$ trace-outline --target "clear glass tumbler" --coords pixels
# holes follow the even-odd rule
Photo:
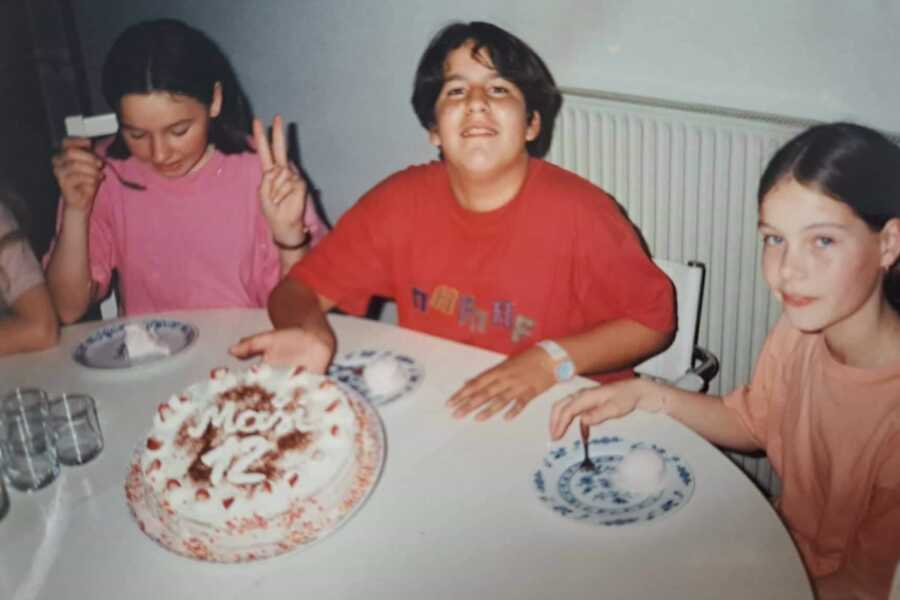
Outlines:
[[[47,394],[44,390],[37,388],[21,387],[17,387],[3,396],[2,400],[0,400],[0,420],[6,418],[10,418],[15,415],[25,415],[37,413],[46,418],[49,414],[49,402]]]
[[[34,491],[49,485],[57,477],[60,468],[53,435],[46,419],[35,414],[4,416],[4,426],[6,438],[4,442],[4,450],[6,457],[4,468],[10,484],[17,489],[24,491]]]
[[[9,510],[10,502],[3,477],[0,477],[0,520],[1,522]]]
[[[56,441],[56,448],[60,463],[68,466],[85,464],[97,456],[103,448],[103,439],[94,400],[91,396],[83,394],[63,394],[50,401],[50,422]]]

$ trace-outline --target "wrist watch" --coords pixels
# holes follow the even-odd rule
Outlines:
[[[553,340],[544,340],[536,344],[540,347],[550,356],[554,363],[554,375],[557,382],[567,381],[571,379],[575,376],[575,366],[571,358],[563,347]]]

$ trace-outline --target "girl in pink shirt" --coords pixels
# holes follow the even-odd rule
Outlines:
[[[769,336],[757,362],[751,383],[722,398],[690,393],[641,379],[585,390],[556,402],[551,413],[550,434],[558,440],[577,416],[587,425],[626,415],[637,408],[667,413],[716,444],[744,451],[764,450],[785,485],[777,505],[800,551],[819,598],[886,598],[894,568],[900,558],[900,284],[900,149],[875,131],[855,125],[841,123],[815,126],[792,140],[775,154],[762,177],[759,190],[759,229],[763,243],[763,270],[766,281],[783,306],[783,315]]]
[[[307,201],[307,184],[289,160],[280,116],[275,116],[271,146],[258,119],[252,122],[256,153],[245,132],[245,102],[227,60],[215,44],[201,32],[173,19],[140,23],[125,30],[112,45],[103,68],[102,87],[107,103],[117,111],[119,133],[94,148],[88,138],[67,138],[52,163],[62,193],[57,235],[45,260],[48,284],[63,323],[78,320],[92,303],[106,295],[113,270],[119,273],[120,315],[183,309],[264,306],[269,293],[285,271],[327,230]]]

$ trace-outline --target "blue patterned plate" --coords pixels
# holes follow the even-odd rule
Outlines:
[[[583,457],[582,440],[577,439],[567,446],[556,446],[547,453],[533,477],[533,484],[540,501],[561,516],[597,525],[616,526],[657,521],[675,512],[690,500],[695,484],[693,472],[684,460],[658,445],[639,441],[632,443],[616,435],[589,439],[590,457],[597,467],[594,473],[579,470]],[[633,493],[620,488],[616,482],[617,467],[630,451],[639,448],[650,448],[657,452],[665,463],[665,482],[661,489],[649,495]]]
[[[176,320],[156,319],[149,319],[138,322],[150,332],[158,342],[169,348],[169,354],[153,354],[137,358],[130,357],[125,342],[125,326],[136,322],[119,322],[102,327],[92,333],[78,345],[73,354],[74,360],[86,367],[101,369],[125,369],[157,362],[175,355],[187,349],[198,338],[198,331],[194,325]]]
[[[393,401],[411,392],[422,379],[424,375],[423,368],[411,357],[384,350],[368,349],[350,352],[335,360],[329,368],[328,375],[357,392],[374,406],[380,406]],[[366,366],[378,360],[389,359],[395,360],[403,376],[404,383],[396,391],[385,394],[376,394],[370,391],[363,376],[364,371]]]

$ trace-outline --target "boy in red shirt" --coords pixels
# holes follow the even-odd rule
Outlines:
[[[458,418],[476,411],[480,421],[506,409],[506,419],[518,415],[530,400],[557,382],[579,374],[592,374],[605,381],[631,376],[630,367],[665,347],[674,328],[674,297],[670,282],[645,254],[629,221],[624,218],[614,200],[590,182],[538,158],[547,152],[561,97],[545,64],[523,41],[488,23],[452,24],[438,33],[424,53],[417,71],[412,102],[430,141],[440,149],[441,161],[409,168],[380,182],[341,218],[331,235],[290,272],[269,298],[269,313],[277,330],[245,339],[231,349],[238,357],[261,353],[266,361],[278,364],[300,364],[322,373],[332,359],[336,339],[323,314],[335,305],[352,314],[363,314],[373,294],[396,300],[401,326],[512,355],[507,360],[470,381],[447,401]]]

